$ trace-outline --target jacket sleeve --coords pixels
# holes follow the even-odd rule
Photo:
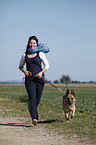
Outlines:
[[[25,64],[25,54],[23,54],[21,58],[19,63],[19,67],[22,67],[22,69]]]
[[[48,71],[49,67],[49,63],[44,53],[42,51],[41,53],[40,51],[39,56],[43,63],[44,66]]]

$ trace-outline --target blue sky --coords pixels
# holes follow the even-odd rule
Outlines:
[[[22,80],[24,75],[18,68],[19,63],[21,56],[26,49],[26,47],[29,36],[34,35],[38,37],[40,43],[44,43],[50,48],[50,52],[46,56],[49,62],[50,66],[49,70],[46,73],[46,78],[51,81],[58,80],[64,75],[69,75],[72,80],[85,81],[96,81],[96,0],[47,0],[49,1],[41,0],[0,0],[0,81],[18,80]]]

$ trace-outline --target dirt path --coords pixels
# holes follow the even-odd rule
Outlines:
[[[57,135],[57,133],[52,131],[53,130],[47,130],[47,127],[43,124],[38,124],[37,126],[27,125],[24,124],[25,120],[24,121],[24,117],[21,122],[20,119],[14,118],[0,118],[0,145],[83,145],[81,144],[85,145],[85,143],[81,142],[80,139],[79,140],[77,136],[74,136],[70,137],[70,138],[64,135]]]

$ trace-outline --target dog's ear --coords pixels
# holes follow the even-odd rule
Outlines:
[[[67,89],[66,94],[67,96],[69,93],[69,89]]]
[[[75,94],[73,89],[71,89],[71,93],[75,98]]]

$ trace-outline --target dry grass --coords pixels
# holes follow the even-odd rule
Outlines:
[[[96,87],[96,83],[83,83],[85,84],[81,83],[77,84],[79,83],[72,83],[70,84],[69,84],[66,86],[66,84],[53,84],[56,86],[60,86],[69,87]],[[25,86],[25,84],[23,83],[21,84],[0,84],[0,86]],[[50,84],[45,84],[45,86],[50,86]]]

